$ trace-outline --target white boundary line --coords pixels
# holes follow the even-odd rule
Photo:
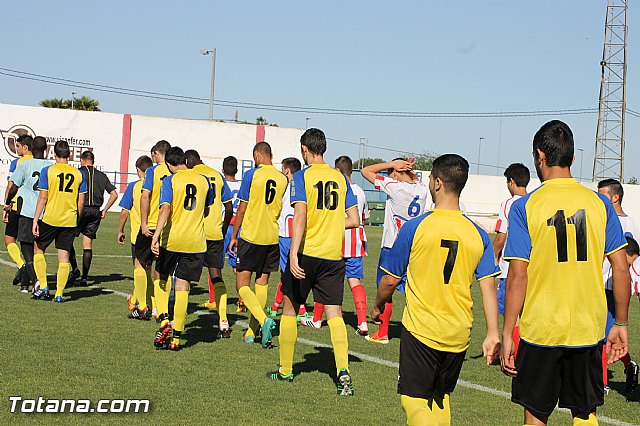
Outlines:
[[[463,380],[458,380],[457,385],[493,395],[509,399],[511,398],[511,393],[477,384]],[[381,365],[393,368],[399,368],[398,362],[389,361],[381,358],[349,350],[349,354],[355,357]],[[634,424],[622,421],[604,416],[598,415],[599,422],[616,426],[634,426]],[[327,344],[303,338],[298,338],[297,342],[305,345],[332,349],[332,345]],[[107,293],[111,293],[123,297],[128,297],[129,294],[122,292],[99,286],[89,286],[89,288],[100,289]],[[0,258],[0,264],[15,267],[15,264]],[[195,312],[196,315],[210,315],[211,311],[204,311],[200,310]],[[241,321],[234,322],[243,327],[248,327],[248,323]],[[570,413],[570,410],[563,408],[556,408],[562,412]]]
[[[94,254],[93,257],[104,258],[131,258],[131,255],[107,255],[97,254],[99,255]],[[56,257],[57,257],[57,253],[53,252],[54,253],[45,253],[45,256]],[[0,250],[0,253],[4,254],[8,254],[8,251],[4,250]],[[15,264],[11,263],[11,266],[15,266]]]

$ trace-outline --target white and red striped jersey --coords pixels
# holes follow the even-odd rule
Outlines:
[[[508,219],[511,207],[515,201],[522,197],[520,195],[515,195],[510,198],[506,200],[501,203],[498,218],[496,225],[495,232],[507,234],[507,240],[508,238]],[[506,239],[505,244],[501,252],[498,260],[501,271],[499,278],[506,278],[508,273],[509,263],[503,259],[504,251],[504,247],[506,247]]]
[[[640,237],[640,232],[637,226],[631,217],[627,215],[618,215],[623,230],[624,236],[630,236],[638,242]],[[608,259],[605,257],[603,264],[603,277],[605,289],[609,290],[613,290],[612,285],[612,272],[611,265]]]
[[[427,205],[428,189],[426,185],[421,181],[408,182],[398,181],[382,175],[376,175],[374,187],[377,189],[384,192],[387,196],[385,208],[385,217],[383,226],[382,247],[391,248],[396,240],[399,230],[405,222],[424,213]]]
[[[280,215],[278,220],[279,226],[279,237],[291,238],[292,234],[292,225],[294,213],[294,209],[291,205],[290,196],[290,185],[288,185],[285,192],[283,196],[282,207]]]
[[[230,225],[234,225],[236,213],[239,205],[239,201],[237,197],[241,185],[241,181],[233,181],[225,180],[231,192],[232,197],[233,215],[231,220]]]
[[[364,221],[370,217],[370,213],[364,190],[359,186],[357,184],[351,183],[351,188],[357,199],[357,208],[360,219],[360,223],[359,227],[345,230],[345,238],[343,244],[343,258],[362,257],[367,256],[367,239],[364,227]]]
[[[634,295],[640,296],[640,256],[633,261],[635,262],[630,266],[631,286],[631,294]]]

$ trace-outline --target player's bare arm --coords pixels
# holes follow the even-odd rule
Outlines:
[[[129,216],[129,212],[127,210],[123,209],[121,211],[118,232],[117,240],[120,245],[124,245],[126,236],[124,230],[127,221]]]
[[[298,279],[305,279],[305,271],[299,266],[298,259],[298,254],[300,246],[305,230],[307,218],[307,207],[306,203],[300,202],[294,203],[294,215],[292,223],[292,238],[289,256],[290,269],[293,276]]]
[[[234,223],[234,227],[229,245],[229,251],[234,254],[237,253],[238,237],[239,231],[241,227],[248,204],[248,203],[244,201],[240,201],[236,214],[236,218]]]
[[[150,191],[143,189],[141,193],[140,204],[140,210],[141,230],[143,235],[150,237],[153,235],[150,231],[148,227],[148,218],[150,207],[150,203],[151,195]]]
[[[492,245],[494,253],[494,256],[498,259],[500,258],[501,254],[506,242],[506,238],[507,234],[505,233],[497,233]]]
[[[110,197],[101,213],[101,218],[104,219],[106,215],[106,214],[116,201],[118,197],[118,194],[116,190],[114,190],[110,192]]]
[[[233,218],[233,205],[232,200],[230,200],[224,203],[223,204],[224,208],[224,212],[222,230],[222,235],[226,235],[227,230],[232,218]]]
[[[397,160],[390,162],[375,164],[368,166],[364,167],[361,171],[362,176],[371,183],[375,185],[375,180],[376,176],[379,172],[387,170],[392,168],[397,171],[409,171],[413,169],[415,162],[412,157],[410,157],[404,160]]]
[[[358,210],[356,205],[354,207],[347,210],[347,215],[345,223],[345,229],[347,229],[356,228],[360,226],[360,218],[358,214]]]
[[[39,196],[36,206],[32,227],[32,232],[34,236],[39,237],[39,228],[38,221],[41,216],[46,204],[48,197],[48,192],[44,190],[41,190]]]
[[[528,262],[521,260],[512,259],[510,262],[506,288],[504,321],[502,335],[501,366],[503,373],[509,376],[516,376],[515,361],[514,355],[515,347],[512,336],[512,333],[520,313],[524,304],[525,296],[528,283]]]
[[[3,220],[6,224],[8,221],[8,214],[12,207],[14,197],[17,193],[19,188],[11,181],[9,181],[7,186],[5,198],[5,207],[3,213]]]
[[[498,320],[498,310],[497,297],[494,277],[490,277],[479,281],[482,297],[483,307],[486,323],[486,337],[483,343],[483,355],[487,361],[487,365],[491,365],[496,358],[499,357],[500,349],[500,342]]]
[[[393,276],[386,273],[382,278],[378,287],[377,292],[376,299],[371,312],[371,317],[375,324],[380,324],[379,316],[384,312],[384,307],[391,297],[397,286],[399,278]]]
[[[161,205],[158,218],[157,226],[152,238],[151,249],[155,255],[159,255],[159,239],[163,229],[167,222],[171,214],[171,205],[166,203]]]
[[[84,208],[85,194],[86,193],[80,193],[78,196],[77,215],[78,219],[80,217]]]
[[[607,256],[612,268],[612,282],[615,306],[615,322],[607,337],[606,349],[608,356],[608,363],[612,364],[628,353],[628,310],[631,293],[630,288],[631,283],[629,271],[624,250],[619,250]]]

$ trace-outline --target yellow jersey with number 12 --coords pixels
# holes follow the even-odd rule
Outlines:
[[[48,195],[43,217],[42,221],[49,225],[59,227],[76,227],[78,218],[78,194],[87,192],[87,183],[82,174],[79,170],[68,164],[57,163],[44,168],[41,172],[38,187],[39,191],[47,191]]]

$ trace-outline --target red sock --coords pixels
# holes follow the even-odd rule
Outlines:
[[[299,310],[298,315],[305,315],[307,311],[306,310],[306,306],[303,304],[301,304]]]
[[[620,359],[626,368],[630,362],[631,360],[631,358],[628,352],[625,356]]]
[[[320,303],[316,302],[314,304],[314,311],[313,320],[314,322],[321,321],[324,311],[324,305]]]
[[[603,348],[602,357],[602,362],[603,382],[604,386],[608,386],[608,357],[605,348]]]
[[[214,286],[212,282],[210,275],[208,278],[209,292],[209,303],[214,303],[215,301],[215,293]]]
[[[361,284],[351,288],[355,306],[356,310],[358,325],[362,324],[362,323],[367,321],[367,296],[364,288]]]
[[[278,285],[274,303],[271,308],[272,310],[276,311],[282,303],[283,301],[283,294],[281,290],[282,285],[281,281]]]
[[[389,323],[393,308],[392,302],[386,302],[385,305],[384,312],[378,317],[382,322],[379,327],[378,336],[382,338],[388,337]]]
[[[517,324],[513,329],[512,333],[512,337],[514,344],[515,349],[514,350],[514,360],[517,355],[517,353],[520,341],[519,328]]]

